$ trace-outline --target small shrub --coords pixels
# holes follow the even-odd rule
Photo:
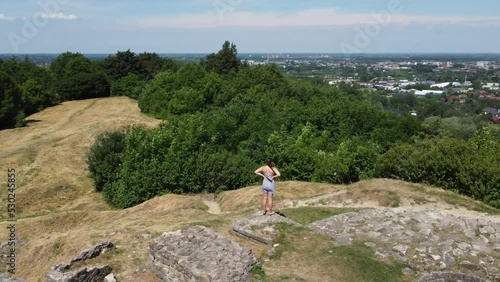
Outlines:
[[[121,164],[121,156],[124,150],[124,142],[126,134],[124,131],[114,131],[108,132],[99,135],[94,143],[90,148],[87,154],[87,158],[86,162],[88,166],[90,174],[94,181],[95,190],[98,192],[102,191],[105,185],[114,182],[117,178],[117,173]]]

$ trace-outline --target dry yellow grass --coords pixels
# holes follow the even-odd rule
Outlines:
[[[121,210],[112,209],[103,200],[99,193],[94,192],[93,184],[87,173],[85,154],[97,135],[105,131],[125,127],[134,124],[142,124],[148,127],[155,127],[161,122],[141,114],[135,101],[121,97],[110,98],[68,102],[45,110],[27,118],[36,121],[23,128],[0,131],[0,168],[4,176],[0,176],[0,187],[6,187],[6,170],[10,167],[16,168],[18,220],[16,234],[25,243],[16,250],[18,257],[17,276],[30,281],[45,281],[45,275],[53,265],[66,262],[82,250],[102,241],[112,241],[119,248],[96,261],[111,265],[119,281],[159,281],[149,270],[147,264],[148,239],[144,234],[156,235],[197,224],[203,224],[228,237],[254,250],[261,258],[268,248],[234,236],[228,232],[233,222],[260,208],[261,188],[257,186],[222,193],[217,198],[222,214],[210,214],[203,202],[203,197],[170,195],[158,197],[132,208]],[[290,201],[296,201],[314,197],[333,198],[338,201],[356,203],[374,201],[383,206],[384,193],[397,193],[401,205],[410,205],[410,199],[425,199],[429,204],[444,203],[441,190],[392,180],[372,180],[346,186],[299,182],[277,182],[276,204],[278,209]],[[332,273],[322,268],[317,269],[294,254],[287,254],[281,261],[263,265],[267,271],[279,274],[299,274],[298,262],[311,272],[306,277],[320,281]],[[0,226],[0,243],[8,239],[6,216],[6,209],[2,208]],[[6,189],[1,188],[0,195],[5,201]]]
[[[11,167],[16,169],[18,189],[17,193],[18,207],[18,213],[20,217],[60,210],[81,209],[106,209],[107,207],[99,196],[89,188],[93,185],[91,180],[88,176],[85,161],[86,152],[97,136],[105,131],[126,127],[133,124],[140,124],[150,127],[157,126],[160,121],[141,114],[136,102],[131,99],[122,97],[67,102],[47,109],[26,118],[33,121],[28,127],[0,131],[0,147],[1,171],[5,171]],[[0,178],[0,184],[4,185],[6,178]]]

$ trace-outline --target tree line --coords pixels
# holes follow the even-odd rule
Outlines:
[[[138,98],[138,94],[144,84],[158,73],[167,69],[176,71],[181,63],[168,58],[162,58],[154,53],[148,53],[136,54],[128,50],[107,57],[102,61],[91,60],[82,54],[67,52],[59,55],[49,67],[40,66],[30,61],[27,57],[21,60],[14,58],[4,61],[0,59],[0,129],[10,128],[16,126],[23,126],[26,122],[25,117],[49,107],[65,101],[120,95],[126,93],[134,98]]]

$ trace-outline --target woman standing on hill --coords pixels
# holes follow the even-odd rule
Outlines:
[[[262,204],[263,215],[265,215],[268,211],[270,216],[274,214],[272,210],[273,206],[272,198],[275,192],[275,183],[274,179],[281,175],[277,168],[275,167],[271,158],[267,159],[266,164],[265,165],[257,169],[254,173],[263,177],[262,189],[263,193]],[[266,207],[270,207],[267,211]]]

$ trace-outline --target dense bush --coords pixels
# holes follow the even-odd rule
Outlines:
[[[500,140],[492,136],[487,132],[480,132],[469,142],[460,139],[450,138],[428,139],[420,141],[416,144],[404,144],[392,147],[387,153],[380,156],[376,164],[376,176],[400,179],[417,183],[425,183],[451,190],[484,202],[500,209]]]
[[[133,99],[138,99],[140,94],[145,86],[145,82],[141,78],[135,74],[130,74],[126,76],[119,79],[111,84],[111,88],[110,90],[111,96],[127,96]]]
[[[91,177],[94,179],[95,190],[99,192],[103,190],[105,186],[117,180],[117,174],[120,169],[122,161],[122,155],[124,151],[124,142],[126,134],[124,131],[111,131],[99,135],[94,143],[90,148],[87,154],[86,162],[88,166]]]

